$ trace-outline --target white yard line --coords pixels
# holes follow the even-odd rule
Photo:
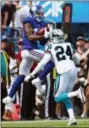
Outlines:
[[[0,122],[3,124],[15,123],[19,124],[22,123],[20,124],[25,123],[33,123],[34,122],[35,123],[40,122],[38,123],[51,122],[67,122],[69,120],[37,120],[29,121],[31,120],[27,121],[4,121]],[[86,122],[89,121],[89,119],[77,119],[77,121],[81,122],[82,121]]]

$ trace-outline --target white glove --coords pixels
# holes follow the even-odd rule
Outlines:
[[[34,76],[33,74],[32,74],[30,74],[26,76],[24,80],[26,82],[30,81],[28,80],[35,77]]]
[[[48,27],[49,31],[47,31],[46,27],[45,30],[45,34],[44,35],[45,39],[50,38],[52,33],[53,27],[51,24],[48,24]]]

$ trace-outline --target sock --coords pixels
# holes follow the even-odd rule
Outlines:
[[[39,74],[39,77],[42,81],[44,79],[49,72],[53,69],[54,65],[55,64],[51,61],[49,61],[45,66],[42,72]]]
[[[20,75],[20,77],[19,75],[13,84],[11,89],[10,90],[9,95],[12,99],[14,95],[19,87],[20,87],[24,80],[25,76],[24,75]]]
[[[68,93],[68,97],[71,98],[77,96],[78,92],[79,91],[73,91],[75,92],[70,92]]]
[[[69,108],[71,109],[67,109],[69,116],[70,119],[75,119],[73,108]]]
[[[66,107],[69,117],[70,118],[76,118],[74,116],[73,107],[72,103],[70,99],[68,99],[64,101],[64,103]]]
[[[55,97],[55,102],[60,103],[58,102],[62,102],[68,99],[68,97],[67,93],[62,93],[64,94],[61,94],[57,97]]]

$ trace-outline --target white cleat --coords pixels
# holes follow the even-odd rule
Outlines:
[[[6,97],[1,101],[5,104],[5,110],[13,111],[13,99],[8,96]]]
[[[78,92],[77,97],[80,98],[82,103],[85,103],[86,99],[84,94],[84,90],[81,86],[78,90]]]
[[[31,79],[31,78],[30,74],[26,76],[24,80],[26,82],[30,81],[28,80]]]
[[[73,125],[77,125],[77,123],[74,117],[73,119],[69,119],[68,126]]]
[[[1,101],[5,104],[11,104],[13,101],[13,99],[8,96],[6,97]]]
[[[32,80],[32,84],[36,86],[35,87],[39,90],[40,93],[44,95],[45,92],[43,88],[42,89],[41,80],[39,78],[35,78],[37,79]]]

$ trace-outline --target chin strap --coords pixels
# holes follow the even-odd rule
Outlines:
[[[41,22],[41,19],[37,18],[35,19],[39,22]]]

